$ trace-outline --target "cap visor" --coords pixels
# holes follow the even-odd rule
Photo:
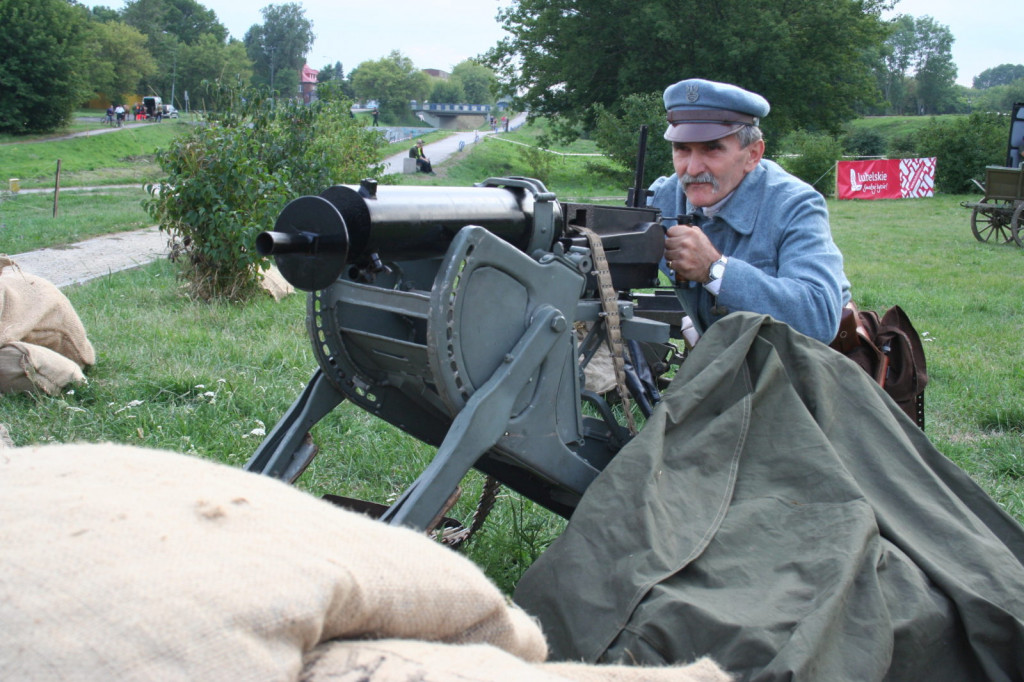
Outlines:
[[[714,123],[680,123],[673,125],[669,125],[664,135],[664,139],[675,142],[706,142],[723,138],[740,130],[744,124],[731,125]]]

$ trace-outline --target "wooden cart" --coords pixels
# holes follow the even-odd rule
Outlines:
[[[978,202],[963,202],[963,206],[973,209],[971,220],[971,229],[978,241],[1004,243],[1014,242],[1024,249],[1024,169],[992,166],[986,169],[986,179],[984,187],[985,197]]]

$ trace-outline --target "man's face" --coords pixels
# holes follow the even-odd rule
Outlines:
[[[747,173],[754,169],[761,159],[764,149],[764,142],[759,140],[742,149],[737,136],[733,134],[721,139],[707,142],[673,142],[673,163],[677,176],[690,203],[698,207],[707,207],[719,202],[738,186]]]

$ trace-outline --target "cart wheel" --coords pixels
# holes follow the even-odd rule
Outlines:
[[[972,231],[977,240],[984,242],[993,241],[1000,243],[1006,243],[1013,240],[1013,233],[1010,227],[1012,206],[1011,202],[1003,200],[990,200],[984,197],[974,209],[971,219],[971,225]]]
[[[1024,248],[1024,200],[1017,203],[1011,221],[1011,230],[1012,238],[1020,248]]]

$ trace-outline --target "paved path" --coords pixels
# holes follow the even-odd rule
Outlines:
[[[60,287],[81,283],[101,276],[144,265],[168,253],[167,235],[162,233],[155,227],[103,236],[66,246],[10,255],[11,259],[25,271],[42,277]],[[460,132],[439,141],[425,145],[426,154],[436,166],[459,152],[460,142],[464,148],[484,137],[485,133]],[[402,160],[408,156],[408,151],[386,158],[389,173],[402,173]],[[526,115],[522,115],[509,124],[514,127],[521,124]],[[104,188],[61,188],[61,192],[79,189],[99,190]],[[40,190],[21,190],[21,192],[51,192],[52,188]]]
[[[63,247],[47,248],[9,256],[24,271],[41,277],[60,287],[82,283],[101,276],[144,265],[167,254],[167,235],[162,233],[155,226],[146,229],[107,235]]]

